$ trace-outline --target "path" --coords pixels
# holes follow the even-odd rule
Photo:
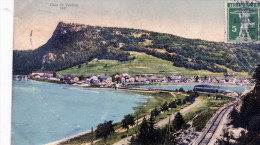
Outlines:
[[[158,128],[163,126],[167,124],[168,124],[169,120],[170,117],[170,120],[174,120],[175,114],[177,113],[175,113],[166,118],[162,120],[155,124],[156,127]],[[196,99],[192,104],[179,111],[179,112],[183,114],[197,106],[199,104],[200,104],[201,101],[198,99]],[[123,139],[115,143],[114,145],[125,145],[129,144],[129,140],[131,139],[131,135],[130,137]]]

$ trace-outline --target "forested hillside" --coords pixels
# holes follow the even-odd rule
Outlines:
[[[238,138],[234,137],[232,132],[228,132],[228,131],[225,133],[223,138],[218,141],[218,144],[229,145],[259,145],[260,143],[260,66],[259,64],[254,73],[253,78],[256,84],[253,90],[247,94],[243,96],[242,95],[241,103],[242,101],[241,106],[238,107],[238,109],[233,109],[230,115],[231,121],[231,126],[232,124],[234,128],[245,128],[241,132]]]
[[[34,70],[45,70],[56,71],[65,69],[70,67],[88,62],[95,58],[100,59],[105,59],[123,61],[128,61],[134,59],[127,51],[132,51],[143,52],[161,59],[171,61],[175,67],[183,67],[196,70],[208,70],[212,72],[226,72],[228,68],[238,72],[244,71],[249,72],[255,68],[256,62],[260,62],[260,44],[248,45],[239,45],[205,41],[196,39],[188,39],[169,34],[165,34],[143,30],[130,29],[126,28],[114,28],[94,26],[90,26],[78,24],[60,22],[54,32],[52,36],[47,43],[35,50],[21,51],[14,50],[14,59],[13,68],[14,74],[27,74]]]

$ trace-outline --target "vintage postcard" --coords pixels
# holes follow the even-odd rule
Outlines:
[[[260,1],[190,0],[181,1],[175,0],[19,0],[14,0],[14,29],[12,107],[12,137],[11,141],[13,145],[39,145],[43,144],[54,145],[68,144],[73,145],[93,144],[138,145],[171,145],[256,144],[260,144],[260,46],[259,42],[260,20]]]

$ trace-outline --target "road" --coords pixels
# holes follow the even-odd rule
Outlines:
[[[169,117],[171,121],[175,119],[174,118],[176,114],[175,112],[174,114],[173,114],[166,118],[162,120],[155,124],[156,127],[158,128],[163,126],[167,124],[168,124],[169,120]],[[181,110],[180,109],[180,113],[184,114],[185,113],[192,109],[198,105],[199,105],[201,101],[198,99],[196,99],[192,104],[186,107]],[[130,137],[123,139],[118,142],[117,142],[113,145],[125,145],[129,144],[129,140],[131,139],[131,135]]]

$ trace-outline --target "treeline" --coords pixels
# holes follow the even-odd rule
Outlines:
[[[181,106],[187,104],[189,101],[189,103],[193,103],[194,102],[196,97],[198,97],[198,94],[194,93],[192,93],[190,94],[183,99],[178,99],[169,103],[166,100],[164,103],[159,109],[157,107],[152,110],[151,113],[152,115],[156,117],[156,116],[160,115],[160,112],[164,112],[169,110],[170,109],[177,108],[177,106]]]
[[[177,141],[175,135],[176,132],[183,128],[184,128],[185,124],[186,124],[180,112],[177,112],[173,121],[170,121],[169,119],[169,123],[165,126],[167,127],[159,128],[155,128],[155,120],[153,115],[152,113],[147,121],[145,117],[144,117],[142,122],[136,134],[132,136],[131,140],[130,141],[130,145],[147,145],[166,144],[177,145]]]
[[[234,108],[231,113],[230,115],[231,119],[231,123],[230,124],[234,126],[236,128],[241,127],[247,129],[247,134],[245,131],[241,132],[241,136],[238,138],[232,138],[228,132],[226,132],[226,134],[225,139],[219,141],[220,143],[231,144],[246,144],[259,145],[260,143],[260,66],[259,64],[255,71],[253,77],[255,81],[255,88],[249,93],[242,97],[242,104],[239,111],[238,110]],[[230,138],[236,141],[235,143],[230,142]]]
[[[183,67],[191,69],[200,70],[208,70],[212,72],[227,72],[227,70],[219,67],[217,66],[213,63],[209,62],[203,58],[202,57],[195,60],[190,61],[188,58],[182,56],[177,53],[175,54],[171,54],[168,52],[162,53],[150,48],[147,48],[139,45],[135,45],[129,44],[131,45],[125,45],[120,49],[127,51],[132,51],[143,52],[145,53],[165,60],[172,61],[174,66],[179,67]]]

